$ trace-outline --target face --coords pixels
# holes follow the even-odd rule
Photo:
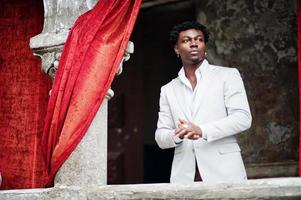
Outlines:
[[[190,29],[180,32],[179,36],[178,41],[174,48],[175,52],[180,55],[183,65],[194,65],[198,64],[204,60],[205,56],[206,47],[204,34],[199,30],[193,29]]]

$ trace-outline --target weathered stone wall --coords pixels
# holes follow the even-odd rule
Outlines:
[[[253,124],[251,129],[239,137],[243,152],[243,157],[246,163],[267,163],[292,161],[297,161],[298,157],[298,84],[297,51],[297,41],[296,4],[295,0],[253,0],[255,1],[243,0],[238,1],[232,0],[227,1],[221,0],[195,0],[197,11],[197,19],[208,27],[211,33],[209,43],[208,56],[212,63],[238,68],[242,74],[245,84],[253,117]]]

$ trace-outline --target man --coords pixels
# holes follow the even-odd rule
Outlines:
[[[170,180],[171,183],[188,183],[194,181],[196,166],[196,162],[201,177],[204,182],[231,181],[239,181],[247,179],[246,172],[241,155],[239,146],[234,135],[248,129],[251,125],[251,115],[244,86],[240,75],[237,69],[211,65],[208,62],[205,58],[206,50],[206,44],[209,38],[209,34],[205,26],[196,22],[185,22],[174,27],[170,34],[170,39],[176,53],[182,62],[183,66],[176,78],[161,88],[160,101],[160,109],[155,138],[160,148],[175,148],[174,156]]]

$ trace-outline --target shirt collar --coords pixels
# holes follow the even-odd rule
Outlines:
[[[208,61],[205,59],[204,59],[201,65],[196,69],[195,74],[196,72],[197,81],[198,81],[202,78],[202,74],[203,76],[206,69],[207,64],[208,66]],[[185,75],[184,68],[182,67],[179,72],[178,75],[181,81],[186,85],[191,87],[189,82]]]

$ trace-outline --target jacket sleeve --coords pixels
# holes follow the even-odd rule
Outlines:
[[[155,134],[155,139],[159,147],[163,149],[176,147],[176,146],[181,144],[182,140],[174,135],[176,127],[174,121],[173,121],[170,109],[166,95],[165,89],[164,85],[161,89],[160,98],[160,109],[158,114],[158,118],[157,127]]]
[[[200,125],[200,127],[206,137],[207,141],[209,142],[213,141],[236,134],[250,128],[252,120],[251,114],[244,85],[242,80],[240,74],[237,69],[230,69],[227,73],[224,84],[224,89],[223,87],[225,105],[227,112],[227,117],[223,118],[219,120]]]

